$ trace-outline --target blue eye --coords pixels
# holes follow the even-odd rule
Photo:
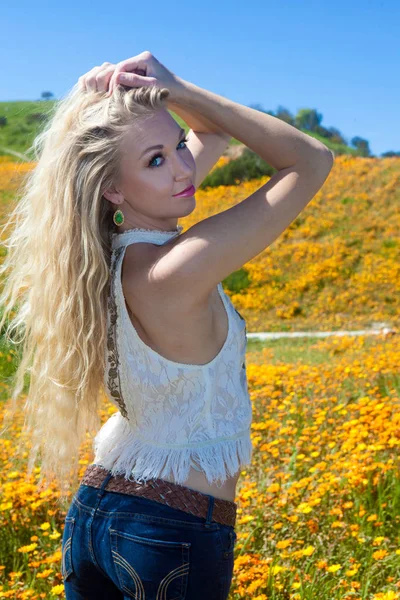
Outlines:
[[[154,155],[150,161],[148,165],[149,168],[154,168],[160,166],[162,165],[152,165],[151,163],[157,158],[163,158],[163,156],[161,153],[157,153],[159,154]],[[179,142],[178,147],[179,145],[180,144],[185,143],[185,147],[180,148],[183,149],[186,147],[186,143],[189,141],[188,137],[186,137]]]

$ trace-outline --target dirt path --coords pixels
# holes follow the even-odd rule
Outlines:
[[[271,332],[247,333],[247,337],[250,339],[257,339],[262,340],[283,338],[306,337],[316,337],[320,338],[334,336],[349,336],[372,335],[378,335],[382,334],[386,335],[390,334],[395,335],[399,330],[391,328],[384,323],[377,323],[372,329],[366,330],[361,330],[347,331],[347,330],[328,332]]]

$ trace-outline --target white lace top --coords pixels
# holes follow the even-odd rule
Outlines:
[[[247,342],[245,321],[223,290],[222,283],[217,286],[229,319],[229,331],[223,347],[210,362],[200,365],[175,362],[162,356],[142,341],[132,323],[127,310],[121,282],[121,266],[127,245],[141,241],[161,245],[180,234],[184,227],[178,226],[176,230],[169,231],[137,229],[112,234],[111,280],[107,319],[107,342],[105,350],[105,388],[110,400],[119,408],[100,429],[94,440],[95,462],[111,470],[113,474],[124,473],[125,477],[145,482],[149,478],[173,477],[174,481],[181,484],[186,480],[191,466],[203,471],[209,483],[219,486],[251,461],[252,447],[250,436],[252,409],[248,391],[245,360]]]

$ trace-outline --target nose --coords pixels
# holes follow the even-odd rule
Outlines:
[[[193,180],[193,171],[194,163],[192,155],[190,153],[190,157],[186,157],[182,156],[182,152],[177,155],[177,167],[176,169],[177,173],[176,177],[176,181],[180,182],[189,180],[191,183]]]
[[[175,178],[176,185],[176,189],[185,189],[189,187],[194,184],[194,180],[195,178],[192,169],[186,169],[185,172],[181,172],[179,176],[178,174]]]

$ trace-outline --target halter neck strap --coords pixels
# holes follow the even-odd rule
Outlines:
[[[132,242],[141,240],[161,245],[171,238],[180,234],[183,229],[183,225],[178,225],[176,229],[168,231],[155,229],[133,228],[120,233],[112,233],[111,240],[112,249],[114,249],[127,245]]]

